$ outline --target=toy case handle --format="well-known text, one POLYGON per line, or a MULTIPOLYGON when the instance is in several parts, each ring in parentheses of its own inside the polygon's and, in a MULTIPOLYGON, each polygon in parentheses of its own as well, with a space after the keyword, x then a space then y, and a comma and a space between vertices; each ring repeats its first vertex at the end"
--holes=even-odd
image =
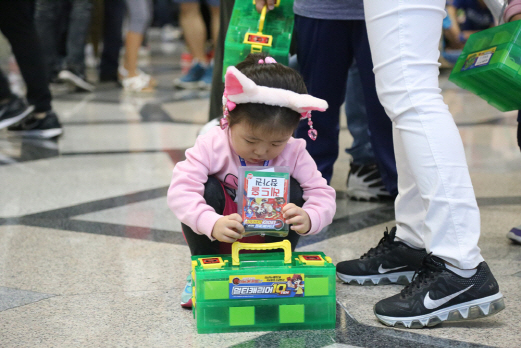
POLYGON ((292 254, 291 247, 291 243, 286 239, 280 242, 268 243, 248 243, 234 242, 232 245, 232 265, 236 266, 240 264, 239 253, 240 250, 263 250, 284 249, 284 263, 291 263, 291 258, 292 254))

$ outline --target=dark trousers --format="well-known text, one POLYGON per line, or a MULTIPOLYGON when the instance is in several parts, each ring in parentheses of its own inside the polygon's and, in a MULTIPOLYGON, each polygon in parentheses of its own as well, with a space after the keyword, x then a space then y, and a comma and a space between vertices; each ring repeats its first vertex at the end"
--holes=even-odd
POLYGON ((35 20, 36 26, 44 51, 49 76, 52 78, 62 69, 68 69, 72 71, 83 75, 85 71, 84 56, 84 51, 90 23, 92 7, 92 0, 36 0, 35 20), (63 35, 63 30, 65 26, 65 54, 62 58, 60 47, 63 35))
MULTIPOLYGON (((0 1, 0 30, 9 42, 27 87, 27 99, 30 104, 35 106, 35 112, 43 112, 51 110, 51 102, 52 98, 48 85, 48 80, 42 55, 42 51, 39 39, 35 28, 33 16, 34 6, 34 1, 26 0, 18 0, 16 1, 0 1)), ((11 92, 7 81, 5 77, 0 79, 0 97, 4 98, 10 96, 11 92)))
POLYGON ((518 122, 517 137, 518 145, 520 148, 521 150, 521 110, 519 110, 518 115, 518 122))
MULTIPOLYGON (((183 233, 190 249, 192 256, 197 255, 211 255, 220 254, 220 242, 216 240, 212 241, 205 235, 201 235, 194 232, 191 228, 184 224, 182 224, 183 233)), ((217 214, 223 214, 226 203, 226 193, 220 181, 214 177, 210 176, 205 186, 205 191, 203 196, 207 204, 214 208, 217 214)), ((300 207, 304 205, 303 191, 300 185, 295 179, 291 178, 290 187, 290 202, 300 207)), ((287 239, 291 242, 292 247, 292 251, 294 251, 299 239, 300 235, 290 229, 288 236, 283 238, 268 236, 264 236, 266 243, 277 242, 287 239)))
POLYGON ((297 38, 297 55, 301 73, 304 79, 309 94, 327 101, 329 105, 327 112, 313 112, 313 124, 318 133, 317 141, 312 141, 307 135, 309 127, 306 122, 301 122, 296 133, 297 137, 307 140, 307 149, 315 161, 324 178, 330 183, 333 172, 333 166, 338 157, 339 149, 339 120, 340 108, 345 98, 348 71, 354 57, 358 65, 364 95, 372 146, 386 189, 392 194, 397 194, 397 174, 392 135, 392 124, 379 101, 376 91, 371 54, 368 41, 366 28, 364 20, 328 20, 314 19, 295 15, 295 22, 297 38))
POLYGON ((105 81, 111 80, 116 81, 118 80, 118 71, 120 50, 123 44, 122 37, 122 29, 124 17, 126 9, 124 0, 104 0, 104 20, 103 43, 103 50, 101 56, 99 70, 100 76, 100 80, 105 81))
POLYGON ((215 49, 214 60, 214 66, 210 98, 209 120, 220 117, 222 117, 222 97, 224 90, 224 84, 222 78, 223 71, 224 49, 225 40, 235 1, 233 0, 221 0, 220 5, 220 25, 219 32, 215 49))

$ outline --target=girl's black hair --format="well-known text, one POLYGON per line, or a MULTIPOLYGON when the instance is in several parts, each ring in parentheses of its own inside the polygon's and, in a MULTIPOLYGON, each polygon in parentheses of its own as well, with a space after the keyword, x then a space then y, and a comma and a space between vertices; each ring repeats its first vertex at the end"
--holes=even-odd
MULTIPOLYGON (((229 126, 245 121, 254 129, 260 128, 265 131, 272 132, 275 130, 285 132, 293 132, 297 127, 301 116, 298 112, 286 107, 275 106, 257 103, 245 103, 238 104, 234 110, 229 112, 229 126)), ((278 63, 263 64, 259 64, 259 60, 264 60, 268 55, 264 53, 252 53, 247 56, 245 60, 236 65, 236 68, 246 76, 260 86, 285 89, 301 94, 307 94, 307 90, 301 75, 293 69, 278 63)))

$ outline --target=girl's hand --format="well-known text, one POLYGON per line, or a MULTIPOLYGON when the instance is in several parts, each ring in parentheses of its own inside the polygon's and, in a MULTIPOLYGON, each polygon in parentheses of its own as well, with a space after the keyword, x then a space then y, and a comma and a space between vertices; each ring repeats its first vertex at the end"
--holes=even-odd
POLYGON ((521 20, 521 14, 516 14, 518 15, 514 15, 510 20, 510 22, 512 21, 521 20))
POLYGON ((287 224, 292 224, 291 229, 295 231, 300 234, 305 234, 310 230, 311 226, 311 222, 309 216, 305 211, 305 210, 299 207, 292 203, 288 203, 290 204, 285 205, 282 210, 284 219, 287 224))
POLYGON ((239 239, 241 239, 244 232, 244 227, 242 224, 242 218, 239 214, 235 213, 230 215, 224 216, 222 218, 218 219, 213 228, 212 233, 212 237, 219 241, 228 243, 232 243, 239 239))

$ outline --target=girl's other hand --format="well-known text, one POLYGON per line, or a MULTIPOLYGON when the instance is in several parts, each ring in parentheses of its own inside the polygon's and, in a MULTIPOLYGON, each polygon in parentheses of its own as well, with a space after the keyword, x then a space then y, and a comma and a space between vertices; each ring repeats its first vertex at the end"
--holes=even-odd
POLYGON ((309 216, 305 211, 305 210, 299 207, 292 203, 288 203, 290 204, 285 205, 282 210, 284 219, 287 224, 292 224, 291 229, 295 231, 300 234, 305 234, 310 230, 311 226, 311 222, 309 216))
POLYGON ((244 227, 242 224, 242 218, 239 214, 235 213, 230 215, 224 216, 222 218, 218 219, 213 228, 212 233, 212 237, 219 241, 228 243, 232 243, 242 238, 244 231, 244 227))

